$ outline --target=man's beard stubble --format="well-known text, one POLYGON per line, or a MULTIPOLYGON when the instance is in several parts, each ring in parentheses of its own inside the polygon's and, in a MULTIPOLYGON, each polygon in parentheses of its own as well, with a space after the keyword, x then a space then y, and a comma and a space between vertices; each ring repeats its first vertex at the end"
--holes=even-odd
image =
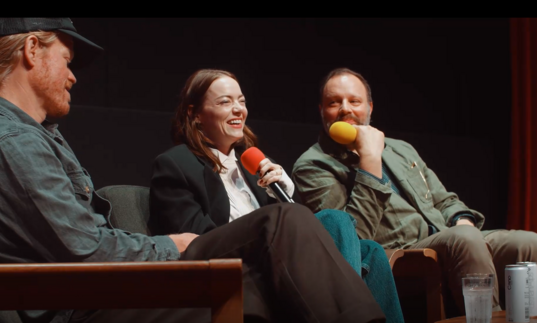
POLYGON ((368 112, 367 116, 365 119, 365 120, 359 118, 352 114, 349 114, 338 116, 334 122, 351 120, 355 122, 356 125, 360 125, 367 126, 370 124, 370 116, 372 115, 368 112))
POLYGON ((359 118, 352 114, 338 115, 336 119, 332 123, 326 122, 325 121, 326 129, 330 129, 331 125, 336 122, 342 121, 344 122, 347 120, 352 120, 357 125, 362 125, 366 126, 370 125, 371 121, 371 115, 370 111, 369 111, 365 120, 359 118))

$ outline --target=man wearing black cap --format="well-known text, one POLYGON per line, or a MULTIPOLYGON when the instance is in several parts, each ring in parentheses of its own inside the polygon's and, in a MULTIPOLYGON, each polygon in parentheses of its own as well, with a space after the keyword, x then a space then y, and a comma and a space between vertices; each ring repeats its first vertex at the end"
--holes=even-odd
MULTIPOLYGON (((200 236, 189 233, 149 237, 112 228, 104 216, 110 212, 109 203, 96 194, 88 172, 82 167, 55 125, 47 121, 47 117, 63 117, 70 111, 70 90, 77 81, 71 69, 89 64, 103 49, 78 34, 69 18, 0 18, 0 263, 92 262, 105 261, 151 261, 200 260, 215 258, 243 258, 244 313, 246 322, 385 322, 385 316, 360 277, 341 255, 327 231, 306 207, 296 204, 281 204, 264 207, 227 225, 200 236), (101 215, 93 210, 96 204, 106 205, 101 215)), ((23 322, 208 322, 210 312, 205 309, 172 309, 132 310, 55 311, 19 311, 23 322)), ((177 293, 189 293, 179 288, 177 293)))

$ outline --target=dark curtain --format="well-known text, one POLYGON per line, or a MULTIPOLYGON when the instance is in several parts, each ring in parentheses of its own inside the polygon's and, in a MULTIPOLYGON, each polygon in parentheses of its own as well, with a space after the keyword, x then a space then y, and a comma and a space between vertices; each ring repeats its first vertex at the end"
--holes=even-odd
POLYGON ((509 200, 507 224, 507 229, 519 229, 537 231, 537 88, 537 18, 510 18, 510 24, 512 79, 512 120, 509 189, 509 200))

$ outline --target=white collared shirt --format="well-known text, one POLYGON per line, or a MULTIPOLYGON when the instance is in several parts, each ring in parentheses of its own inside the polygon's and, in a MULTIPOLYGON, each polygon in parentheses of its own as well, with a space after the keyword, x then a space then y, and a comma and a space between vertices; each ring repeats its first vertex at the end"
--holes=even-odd
MULTIPOLYGON (((230 203, 230 222, 259 208, 260 206, 255 196, 245 180, 242 171, 238 166, 238 164, 234 149, 230 151, 229 155, 226 155, 216 149, 210 148, 213 153, 218 157, 220 161, 227 169, 222 171, 220 175, 225 187, 230 203)), ((289 176, 288 176, 282 168, 282 175, 281 179, 278 183, 286 192, 290 197, 294 192, 294 184, 289 176)), ((270 188, 266 189, 268 195, 275 198, 274 194, 270 188)))

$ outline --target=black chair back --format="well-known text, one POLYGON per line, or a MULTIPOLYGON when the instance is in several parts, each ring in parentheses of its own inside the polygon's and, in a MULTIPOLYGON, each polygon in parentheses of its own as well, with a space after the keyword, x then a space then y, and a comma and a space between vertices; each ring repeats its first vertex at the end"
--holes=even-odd
POLYGON ((113 227, 134 233, 141 233, 147 235, 151 235, 151 231, 147 224, 149 220, 149 187, 130 185, 109 185, 101 188, 97 190, 97 194, 106 199, 112 204, 112 209, 110 221, 113 227))

